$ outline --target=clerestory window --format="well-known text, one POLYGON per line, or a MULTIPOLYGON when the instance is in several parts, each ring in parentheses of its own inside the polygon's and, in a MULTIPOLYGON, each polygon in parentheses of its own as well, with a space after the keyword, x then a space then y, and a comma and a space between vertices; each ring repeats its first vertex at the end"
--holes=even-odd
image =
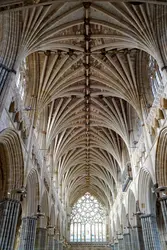
POLYGON ((82 197, 78 200, 78 201, 73 207, 71 215, 70 237, 71 242, 105 242, 106 240, 106 212, 104 206, 94 197, 89 193, 87 193, 82 197))
POLYGON ((19 69, 18 76, 17 80, 16 85, 19 90, 19 93, 22 100, 23 100, 25 96, 26 82, 26 69, 27 71, 26 59, 24 59, 21 64, 19 69))
POLYGON ((150 80, 151 88, 154 98, 155 98, 157 93, 159 90, 159 88, 163 86, 161 72, 160 74, 159 68, 154 58, 150 56, 149 61, 150 80))

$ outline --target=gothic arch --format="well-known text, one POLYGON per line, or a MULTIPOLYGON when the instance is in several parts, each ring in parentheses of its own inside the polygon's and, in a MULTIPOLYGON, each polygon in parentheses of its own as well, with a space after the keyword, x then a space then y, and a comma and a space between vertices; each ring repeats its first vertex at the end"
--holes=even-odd
POLYGON ((118 229, 116 229, 118 236, 122 231, 121 225, 120 221, 119 214, 117 214, 117 218, 116 223, 117 227, 116 228, 118 229))
POLYGON ((116 224, 114 220, 113 222, 113 236, 114 240, 117 239, 117 235, 115 234, 117 234, 116 229, 116 224))
POLYGON ((127 219, 127 213, 125 207, 124 203, 123 205, 122 203, 121 216, 121 223, 123 227, 124 231, 128 226, 127 219))
POLYGON ((55 211, 55 207, 53 203, 51 207, 50 218, 50 225, 55 226, 56 220, 55 211))
POLYGON ((163 128, 165 129, 162 129, 159 135, 156 152, 155 168, 156 182, 157 182, 159 186, 167 186, 167 146, 166 148, 167 142, 167 127, 163 128))
POLYGON ((41 205, 41 212, 44 213, 44 216, 41 220, 41 226, 44 228, 46 228, 48 224, 49 218, 49 207, 48 196, 47 191, 44 191, 43 196, 42 194, 41 205))
POLYGON ((111 216, 111 222, 110 226, 111 234, 111 239, 114 240, 115 230, 115 225, 113 220, 111 216))
POLYGON ((10 128, 3 130, 0 134, 0 177, 1 181, 0 188, 0 199, 2 199, 10 196, 12 198, 20 199, 20 196, 15 194, 13 191, 22 187, 23 187, 24 175, 24 163, 23 159, 22 148, 19 136, 16 131, 10 128))
POLYGON ((36 214, 37 210, 37 206, 39 205, 40 194, 39 193, 39 183, 37 171, 34 169, 32 169, 28 175, 27 180, 27 201, 26 199, 27 205, 26 209, 27 211, 27 215, 31 216, 36 214))
POLYGON ((134 194, 132 190, 129 190, 128 199, 128 216, 127 220, 129 220, 129 222, 132 227, 135 226, 136 226, 137 222, 136 220, 136 216, 133 215, 136 213, 136 199, 134 194))
POLYGON ((139 207, 141 211, 142 212, 146 214, 155 214, 156 212, 156 197, 154 193, 152 191, 153 185, 153 181, 151 177, 151 175, 147 169, 141 168, 139 175, 138 186, 138 193, 139 203, 139 207))
MULTIPOLYGON (((156 182, 160 188, 161 185, 162 186, 167 186, 167 151, 166 147, 167 143, 167 126, 160 131, 160 133, 158 139, 156 151, 155 162, 155 174, 156 182)), ((160 202, 157 201, 156 203, 156 207, 157 225, 159 230, 159 234, 161 239, 162 244, 166 244, 163 242, 166 242, 167 238, 166 234, 166 230, 163 216, 162 209, 160 202)))
POLYGON ((56 227, 57 235, 59 235, 60 238, 60 230, 61 224, 60 211, 59 211, 57 215, 56 227))

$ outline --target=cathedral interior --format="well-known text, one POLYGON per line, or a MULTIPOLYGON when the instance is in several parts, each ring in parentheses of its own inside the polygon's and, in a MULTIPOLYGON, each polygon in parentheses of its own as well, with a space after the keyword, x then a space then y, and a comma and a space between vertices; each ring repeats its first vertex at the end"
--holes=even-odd
POLYGON ((167 0, 7 0, 0 0, 0 250, 160 250, 167 250, 167 0))

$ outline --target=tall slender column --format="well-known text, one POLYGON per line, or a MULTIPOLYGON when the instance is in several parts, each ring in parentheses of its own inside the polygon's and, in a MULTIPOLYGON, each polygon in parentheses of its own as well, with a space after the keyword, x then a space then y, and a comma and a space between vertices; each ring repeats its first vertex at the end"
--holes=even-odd
POLYGON ((54 250, 54 236, 52 235, 48 235, 48 250, 54 250))
POLYGON ((120 250, 124 250, 123 240, 123 236, 121 237, 119 237, 118 240, 118 249, 120 250))
POLYGON ((143 234, 145 249, 146 250, 161 250, 161 245, 158 230, 157 226, 156 217, 152 215, 142 215, 141 217, 141 221, 143 234))
POLYGON ((20 12, 18 11, 13 11, 15 12, 3 13, 1 11, 0 18, 0 27, 1 35, 0 42, 1 40, 0 53, 0 114, 2 112, 10 86, 10 84, 8 84, 12 82, 13 75, 14 77, 16 73, 16 66, 15 64, 17 56, 20 40, 19 41, 21 27, 20 16, 20 12))
POLYGON ((35 241, 36 231, 37 219, 34 215, 33 217, 24 217, 22 220, 22 224, 20 238, 20 243, 19 250, 34 250, 35 241))
POLYGON ((134 227, 131 229, 130 230, 130 236, 131 242, 131 246, 133 250, 140 250, 139 238, 138 233, 138 227, 136 227, 138 226, 134 227))
POLYGON ((114 248, 114 244, 113 243, 109 246, 111 246, 111 250, 116 250, 114 248))
POLYGON ((165 227, 167 232, 167 196, 166 196, 162 198, 161 197, 160 201, 162 212, 165 225, 165 227))
POLYGON ((114 245, 114 250, 118 250, 119 249, 118 246, 118 242, 115 242, 114 245))
POLYGON ((131 250, 131 246, 130 233, 125 233, 123 234, 124 242, 124 249, 127 250, 131 250))
POLYGON ((36 233, 35 248, 35 250, 46 250, 47 244, 47 229, 45 228, 37 228, 36 233))
POLYGON ((56 238, 54 241, 54 250, 59 250, 59 246, 58 241, 56 238))
POLYGON ((59 242, 59 250, 63 250, 63 243, 59 242))
POLYGON ((141 221, 140 224, 137 229, 138 231, 138 236, 139 244, 139 248, 140 250, 144 250, 145 249, 143 237, 143 235, 142 230, 141 221))
POLYGON ((5 250, 13 250, 15 238, 16 230, 20 208, 20 202, 16 200, 8 199, 7 199, 0 202, 0 249, 5 250))

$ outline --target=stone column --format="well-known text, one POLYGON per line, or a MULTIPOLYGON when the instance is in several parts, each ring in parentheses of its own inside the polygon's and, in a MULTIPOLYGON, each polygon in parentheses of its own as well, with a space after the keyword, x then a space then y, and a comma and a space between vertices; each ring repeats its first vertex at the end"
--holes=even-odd
POLYGON ((131 250, 131 246, 130 233, 125 233, 123 234, 124 242, 124 249, 127 250, 131 250))
POLYGON ((59 250, 63 250, 63 243, 59 242, 59 250))
POLYGON ((131 248, 134 250, 140 250, 139 238, 138 233, 138 227, 136 227, 138 226, 134 227, 131 229, 130 230, 130 234, 131 244, 131 248))
POLYGON ((115 242, 114 245, 114 250, 119 250, 118 246, 118 242, 115 242))
POLYGON ((111 246, 111 250, 116 250, 114 248, 114 244, 109 245, 111 246))
POLYGON ((157 226, 156 217, 152 215, 142 215, 141 218, 142 229, 143 235, 144 240, 145 250, 161 250, 161 245, 158 230, 157 226))
POLYGON ((139 248, 140 250, 144 250, 145 249, 143 237, 142 229, 141 222, 140 225, 138 227, 138 236, 139 244, 139 248))
POLYGON ((118 250, 124 250, 123 237, 124 236, 118 238, 118 250))
POLYGON ((47 229, 45 228, 37 228, 36 233, 35 248, 35 250, 46 250, 47 248, 47 229))
POLYGON ((1 33, 0 42, 0 91, 0 115, 2 111, 2 108, 6 100, 10 85, 12 81, 16 74, 16 68, 15 64, 17 56, 20 41, 19 37, 20 37, 21 26, 20 17, 20 12, 18 11, 15 11, 6 13, 1 12, 0 19, 0 29, 1 33))
POLYGON ((55 247, 54 244, 55 246, 54 241, 55 243, 54 235, 48 235, 48 248, 46 249, 51 250, 55 250, 55 247))
POLYGON ((22 220, 22 224, 20 238, 20 243, 19 250, 34 250, 35 241, 36 233, 37 217, 33 216, 35 217, 24 217, 22 220))
POLYGON ((8 199, 7 199, 0 202, 0 249, 5 250, 13 250, 15 238, 16 230, 18 219, 20 208, 20 202, 16 200, 8 199))
POLYGON ((165 227, 167 232, 167 196, 164 197, 163 196, 160 200, 161 207, 164 221, 165 227))
POLYGON ((55 239, 54 242, 54 250, 59 250, 59 247, 58 240, 55 239))

